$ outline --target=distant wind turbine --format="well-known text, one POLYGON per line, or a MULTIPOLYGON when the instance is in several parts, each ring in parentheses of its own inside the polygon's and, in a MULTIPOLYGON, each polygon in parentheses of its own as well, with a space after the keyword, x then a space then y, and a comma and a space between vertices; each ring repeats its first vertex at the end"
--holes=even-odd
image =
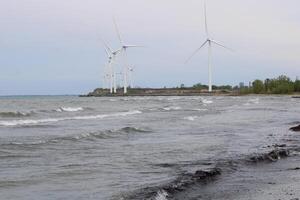
POLYGON ((135 45, 129 45, 124 43, 121 36, 117 23, 115 19, 115 18, 113 19, 115 27, 119 41, 121 45, 121 48, 120 48, 123 54, 124 64, 123 75, 124 75, 123 79, 124 83, 124 94, 128 93, 127 92, 128 82, 128 71, 129 69, 127 57, 127 52, 126 52, 128 48, 142 47, 143 46, 135 45))
POLYGON ((110 48, 104 40, 101 41, 103 42, 105 49, 106 53, 108 57, 108 62, 110 85, 110 93, 115 93, 117 92, 116 83, 116 73, 114 68, 114 64, 116 57, 121 51, 121 49, 114 51, 110 48))
POLYGON ((212 92, 212 71, 211 60, 212 48, 212 44, 214 44, 218 46, 222 47, 228 50, 232 51, 231 49, 225 46, 219 42, 216 41, 210 38, 208 28, 207 19, 206 2, 205 0, 204 4, 204 8, 205 22, 205 30, 207 38, 205 42, 197 49, 194 52, 186 61, 186 63, 195 55, 207 44, 208 44, 208 68, 209 74, 208 72, 209 80, 209 92, 212 92))

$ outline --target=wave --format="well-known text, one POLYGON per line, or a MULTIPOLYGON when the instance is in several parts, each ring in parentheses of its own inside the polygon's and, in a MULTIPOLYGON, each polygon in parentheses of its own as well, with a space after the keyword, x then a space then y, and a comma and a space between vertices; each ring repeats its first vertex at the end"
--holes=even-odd
MULTIPOLYGON (((248 165, 250 164, 257 165, 257 163, 262 163, 275 162, 281 159, 293 156, 292 151, 299 152, 300 148, 288 148, 284 145, 273 145, 274 149, 268 152, 246 156, 241 157, 231 160, 224 160, 214 161, 214 165, 208 168, 196 170, 194 173, 187 172, 183 172, 179 174, 176 178, 172 180, 167 183, 163 183, 159 185, 150 187, 146 187, 142 189, 137 190, 127 194, 123 195, 124 199, 149 199, 158 200, 177 199, 176 196, 184 193, 189 191, 189 189, 200 184, 206 184, 212 182, 216 180, 221 176, 227 173, 232 173, 237 170, 243 165, 248 165), (278 147, 280 146, 284 148, 278 147)), ((172 164, 165 164, 160 167, 172 167, 177 168, 179 167, 172 164)), ((300 168, 292 168, 292 170, 297 170, 300 168)))
POLYGON ((193 121, 197 118, 199 117, 195 116, 187 116, 189 117, 184 117, 185 120, 193 121))
POLYGON ((148 187, 131 194, 127 195, 122 195, 122 199, 126 199, 130 200, 135 199, 144 199, 163 200, 167 200, 169 196, 172 197, 177 193, 183 192, 190 187, 195 185, 199 183, 203 183, 208 182, 214 180, 219 176, 221 175, 221 170, 222 169, 214 167, 216 168, 212 168, 205 170, 198 170, 194 173, 183 173, 174 180, 168 183, 155 187, 148 187))
POLYGON ((23 112, 16 111, 12 112, 0 112, 0 117, 7 118, 13 118, 26 117, 30 116, 34 113, 32 112, 23 112))
POLYGON ((121 129, 120 130, 120 131, 128 133, 135 132, 139 132, 143 133, 152 132, 151 130, 138 128, 134 127, 125 127, 121 129))
POLYGON ((112 117, 123 117, 129 115, 140 114, 143 112, 136 110, 134 111, 122 112, 110 114, 95 115, 83 116, 68 117, 56 118, 37 119, 19 120, 1 121, 0 122, 0 126, 12 126, 27 125, 31 125, 45 123, 56 122, 70 120, 83 120, 96 119, 100 119, 112 117))
POLYGON ((167 198, 169 195, 166 191, 162 190, 158 192, 154 199, 155 200, 167 200, 167 198))
POLYGON ((203 108, 199 108, 197 109, 193 109, 193 111, 208 111, 208 109, 203 108))
POLYGON ((260 99, 258 98, 254 98, 250 99, 245 103, 242 105, 249 106, 253 104, 259 104, 260 99))
POLYGON ((82 111, 85 109, 81 107, 61 107, 57 109, 54 111, 59 112, 75 112, 82 111))
POLYGON ((168 111, 175 110, 179 110, 182 108, 178 106, 171 106, 169 107, 164 107, 163 110, 168 111))
POLYGON ((39 146, 39 145, 59 143, 66 141, 70 141, 75 142, 73 141, 90 140, 88 141, 95 139, 109 139, 122 136, 123 135, 133 134, 142 133, 147 133, 152 132, 151 130, 133 127, 122 127, 124 128, 114 130, 98 131, 99 132, 84 133, 77 135, 70 135, 62 137, 58 137, 45 140, 39 140, 28 142, 12 142, 1 144, 0 145, 3 146, 24 146, 28 147, 39 146))
POLYGON ((212 100, 202 99, 202 103, 207 104, 212 104, 214 102, 212 100))

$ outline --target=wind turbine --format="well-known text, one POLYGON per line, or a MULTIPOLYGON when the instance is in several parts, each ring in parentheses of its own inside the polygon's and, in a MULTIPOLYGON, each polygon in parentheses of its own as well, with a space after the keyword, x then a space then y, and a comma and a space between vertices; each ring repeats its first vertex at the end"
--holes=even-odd
POLYGON ((129 84, 130 88, 133 88, 133 73, 134 69, 131 65, 128 69, 129 73, 128 74, 129 80, 129 84))
POLYGON ((113 19, 114 23, 118 38, 121 45, 121 48, 120 48, 123 54, 124 64, 123 72, 124 90, 124 94, 128 93, 127 92, 128 82, 128 71, 129 69, 127 57, 127 49, 130 48, 141 47, 143 46, 133 45, 129 45, 124 43, 121 36, 117 23, 114 17, 113 19))
POLYGON ((214 40, 210 37, 208 29, 207 16, 206 5, 206 1, 204 1, 204 6, 205 24, 205 30, 207 39, 205 41, 200 47, 196 49, 192 55, 186 60, 186 63, 195 55, 207 44, 208 44, 208 72, 209 88, 209 92, 212 92, 212 69, 211 62, 212 48, 212 44, 214 44, 218 46, 222 47, 228 50, 232 51, 231 49, 225 46, 219 42, 218 42, 214 40))
POLYGON ((117 56, 121 51, 123 49, 119 49, 115 51, 114 51, 110 48, 104 40, 101 41, 103 42, 105 49, 106 53, 108 57, 108 64, 110 79, 110 93, 115 93, 117 92, 116 83, 116 73, 114 67, 114 62, 117 56))

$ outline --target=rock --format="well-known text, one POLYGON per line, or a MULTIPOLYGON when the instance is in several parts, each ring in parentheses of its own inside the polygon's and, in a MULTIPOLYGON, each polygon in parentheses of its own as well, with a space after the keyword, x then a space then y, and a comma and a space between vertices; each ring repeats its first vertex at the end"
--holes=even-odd
POLYGON ((280 144, 275 144, 274 147, 277 148, 282 148, 288 146, 286 144, 282 144, 278 145, 280 144))
POLYGON ((254 162, 258 163, 256 162, 271 161, 273 162, 279 160, 280 158, 284 158, 289 156, 289 150, 281 149, 278 149, 274 150, 266 154, 258 155, 259 156, 254 156, 250 158, 250 161, 254 162))
POLYGON ((297 126, 293 127, 290 128, 291 131, 297 132, 300 132, 300 125, 297 126))
POLYGON ((219 168, 215 168, 209 171, 204 171, 200 170, 196 171, 194 175, 193 176, 194 180, 195 179, 201 180, 214 177, 221 174, 221 170, 219 168))

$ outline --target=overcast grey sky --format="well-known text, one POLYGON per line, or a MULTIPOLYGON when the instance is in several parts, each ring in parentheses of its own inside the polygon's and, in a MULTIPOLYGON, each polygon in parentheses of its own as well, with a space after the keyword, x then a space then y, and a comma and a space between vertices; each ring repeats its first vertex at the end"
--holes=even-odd
MULTIPOLYGON (((189 85, 200 82, 207 83, 207 49, 202 50, 187 64, 183 64, 187 57, 205 41, 203 0, 190 0, 186 1, 178 0, 0 0, 0 95, 21 94, 82 94, 102 85, 103 68, 106 58, 100 38, 102 37, 115 48, 119 46, 112 20, 112 16, 116 16, 124 40, 130 43, 143 45, 147 47, 128 51, 129 61, 135 68, 134 77, 135 85, 146 87, 176 86, 182 83, 189 85)), ((213 38, 234 49, 234 54, 218 47, 213 49, 213 84, 236 84, 260 78, 274 77, 284 73, 293 79, 300 74, 300 1, 294 0, 207 0, 209 30, 213 38)))

